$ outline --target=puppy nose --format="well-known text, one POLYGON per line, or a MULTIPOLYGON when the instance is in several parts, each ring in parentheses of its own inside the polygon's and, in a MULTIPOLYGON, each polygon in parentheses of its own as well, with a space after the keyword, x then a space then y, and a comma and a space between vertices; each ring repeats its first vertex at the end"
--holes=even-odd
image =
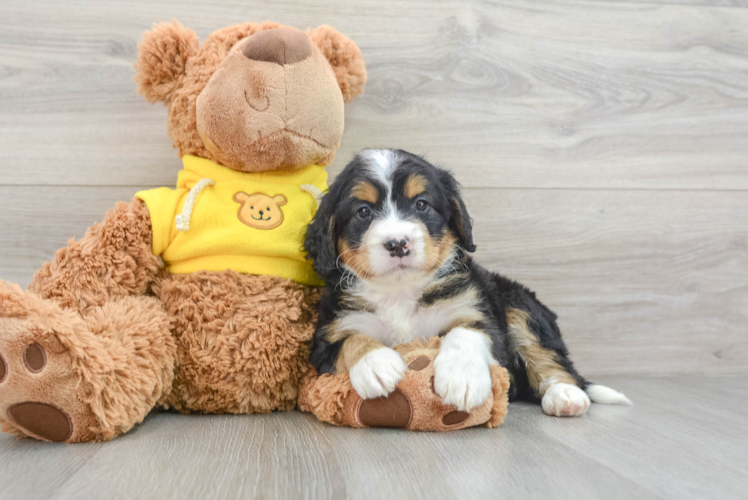
POLYGON ((391 239, 384 243, 385 249, 390 252, 390 256, 397 257, 402 257, 408 255, 410 252, 410 250, 405 248, 407 245, 407 239, 402 239, 398 240, 396 239, 391 239))
POLYGON ((303 32, 287 28, 276 28, 261 31, 248 37, 242 49, 243 55, 249 59, 257 61, 273 62, 281 65, 292 64, 303 60, 312 55, 312 45, 308 37, 303 32))

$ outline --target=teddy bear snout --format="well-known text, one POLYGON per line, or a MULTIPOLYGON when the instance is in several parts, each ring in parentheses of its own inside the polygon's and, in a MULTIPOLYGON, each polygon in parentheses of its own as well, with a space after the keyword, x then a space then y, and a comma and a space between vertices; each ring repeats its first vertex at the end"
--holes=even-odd
POLYGON ((311 42, 305 34, 296 30, 285 28, 278 28, 261 31, 249 37, 242 48, 243 55, 252 60, 276 63, 280 65, 294 64, 311 56, 313 50, 311 42))

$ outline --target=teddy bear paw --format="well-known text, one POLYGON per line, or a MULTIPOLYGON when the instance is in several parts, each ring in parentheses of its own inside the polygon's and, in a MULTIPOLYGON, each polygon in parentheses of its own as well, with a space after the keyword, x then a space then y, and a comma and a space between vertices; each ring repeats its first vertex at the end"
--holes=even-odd
POLYGON ((40 326, 17 320, 3 318, 0 322, 0 418, 4 431, 45 441, 68 442, 90 439, 90 429, 96 422, 89 406, 82 401, 80 380, 72 366, 71 356, 55 336, 45 332, 40 326))
MULTIPOLYGON (((437 349, 422 349, 410 353, 402 358, 407 365, 405 374, 395 390, 385 397, 369 399, 360 399, 355 406, 354 415, 355 426, 370 427, 388 427, 405 428, 411 430, 436 431, 454 430, 482 424, 489 420, 493 399, 490 395, 469 411, 460 410, 456 405, 444 402, 435 389, 435 359, 438 353, 437 349)), ((489 377, 489 391, 491 386, 489 377)))

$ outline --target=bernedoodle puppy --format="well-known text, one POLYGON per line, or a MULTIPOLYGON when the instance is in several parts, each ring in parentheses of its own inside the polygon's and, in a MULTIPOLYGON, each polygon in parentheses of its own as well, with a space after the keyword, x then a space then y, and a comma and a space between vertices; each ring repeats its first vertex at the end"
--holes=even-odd
POLYGON ((326 282, 310 359, 320 374, 349 372, 353 387, 363 399, 378 398, 393 391, 407 369, 394 347, 417 338, 442 336, 441 348, 434 365, 434 389, 444 402, 466 412, 484 402, 491 392, 490 365, 498 363, 508 369, 513 380, 509 398, 542 402, 544 413, 557 416, 583 415, 591 403, 632 404, 621 392, 586 381, 573 367, 556 322, 556 315, 535 298, 535 294, 522 285, 487 270, 475 263, 468 253, 475 252, 471 221, 454 176, 420 157, 401 150, 363 150, 351 161, 331 186, 307 232, 305 246, 317 272, 326 282))

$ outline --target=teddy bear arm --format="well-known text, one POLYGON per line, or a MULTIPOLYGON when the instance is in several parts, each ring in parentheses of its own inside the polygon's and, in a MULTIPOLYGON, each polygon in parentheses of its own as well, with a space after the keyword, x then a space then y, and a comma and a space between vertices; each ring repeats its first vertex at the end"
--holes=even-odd
POLYGON ((46 263, 35 274, 28 289, 46 299, 51 299, 63 307, 83 311, 90 307, 101 306, 113 298, 119 297, 143 295, 159 271, 159 261, 152 251, 153 238, 150 215, 146 203, 136 198, 129 202, 119 202, 105 216, 103 221, 90 227, 83 238, 77 241, 71 239, 67 246, 57 251, 51 261, 46 263))

